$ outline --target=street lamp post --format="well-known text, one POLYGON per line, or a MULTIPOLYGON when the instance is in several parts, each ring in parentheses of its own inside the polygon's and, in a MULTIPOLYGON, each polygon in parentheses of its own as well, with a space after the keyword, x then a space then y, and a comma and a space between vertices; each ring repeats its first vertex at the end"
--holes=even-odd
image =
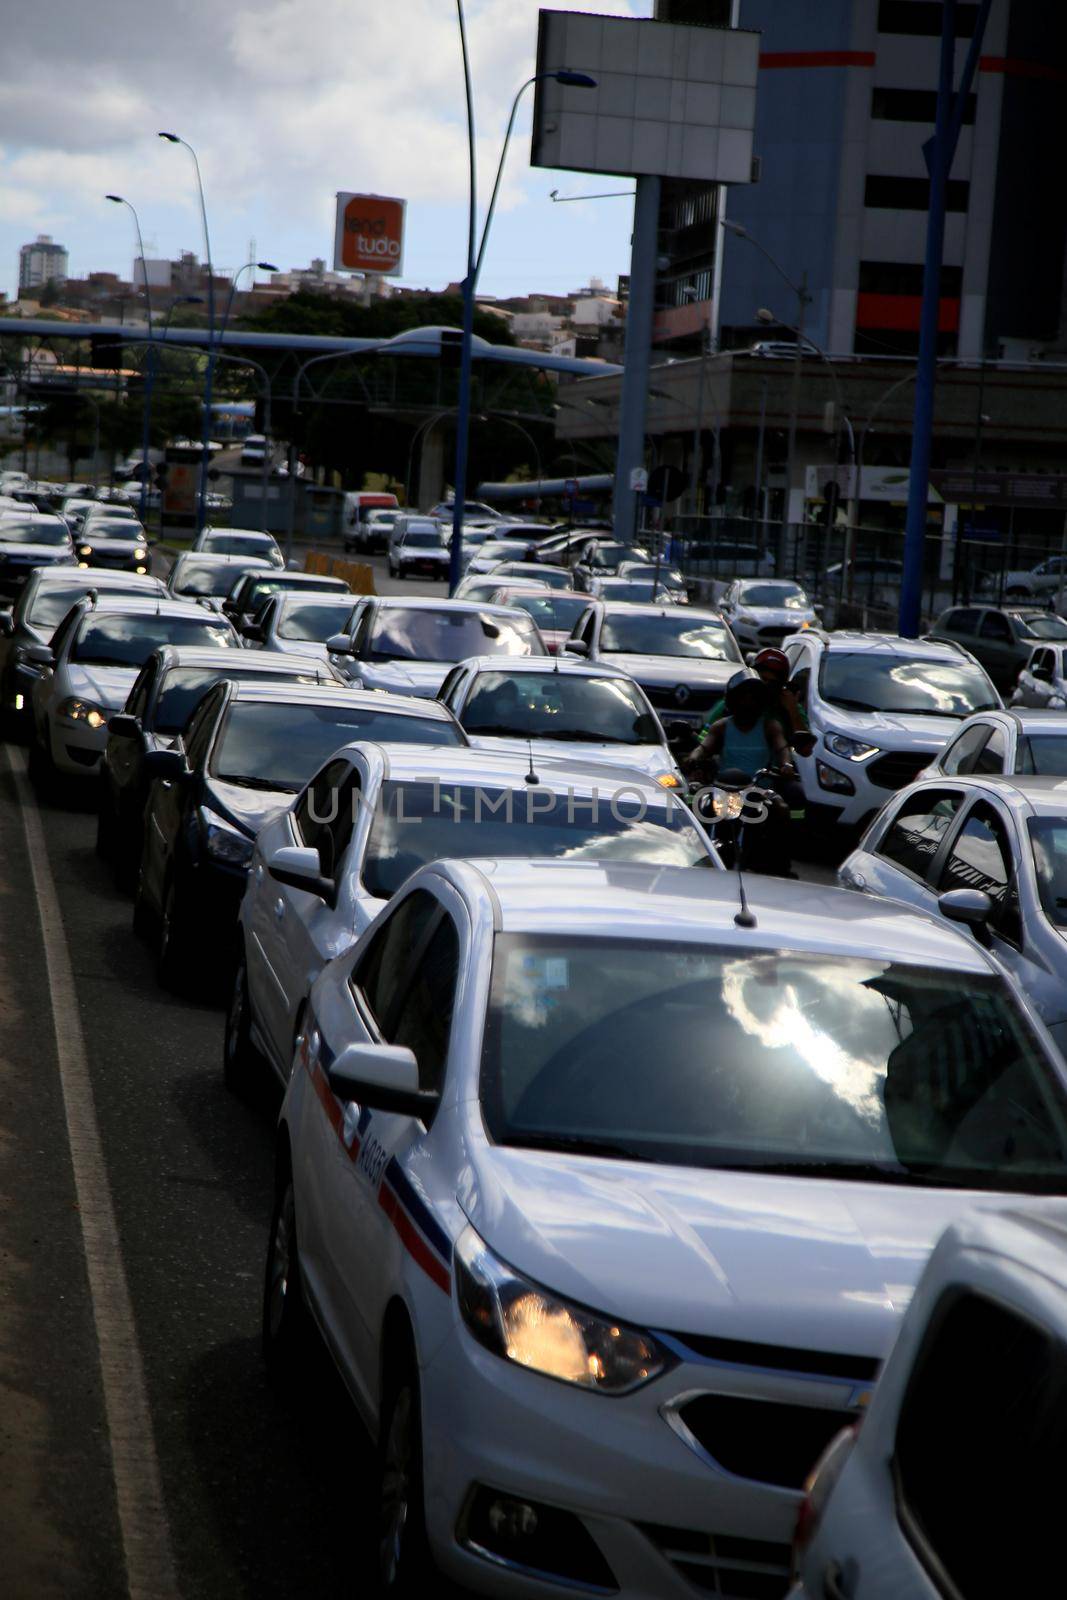
POLYGON ((134 219, 144 288, 147 325, 150 344, 148 355, 148 364, 142 401, 142 471, 139 514, 142 525, 146 524, 147 500, 147 454, 152 382, 157 358, 153 340, 152 306, 142 232, 137 211, 131 202, 119 195, 109 193, 104 198, 110 202, 127 207, 134 219))
POLYGON ((469 441, 470 401, 475 293, 518 106, 523 92, 540 79, 551 78, 567 87, 596 88, 596 80, 586 74, 565 70, 531 75, 519 88, 515 95, 507 125, 489 205, 477 251, 475 245, 477 226, 476 163, 473 95, 463 0, 456 0, 464 78, 468 147, 468 225, 466 273, 463 282, 463 307, 457 421, 452 541, 450 551, 449 592, 453 594, 461 578, 461 551, 469 441))
POLYGON ((207 292, 209 323, 209 353, 206 367, 203 405, 202 452, 198 500, 198 519, 201 527, 204 523, 208 477, 211 416, 215 362, 215 299, 214 276, 207 211, 199 161, 195 150, 184 138, 172 132, 162 131, 157 136, 172 144, 182 145, 190 154, 194 163, 204 236, 206 264, 208 276, 207 292))

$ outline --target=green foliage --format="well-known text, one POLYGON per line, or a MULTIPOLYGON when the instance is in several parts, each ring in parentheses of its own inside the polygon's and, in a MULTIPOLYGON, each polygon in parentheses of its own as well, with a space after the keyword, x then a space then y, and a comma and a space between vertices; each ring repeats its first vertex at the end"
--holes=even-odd
MULTIPOLYGON (((408 329, 424 326, 460 327, 462 320, 461 296, 448 294, 414 297, 398 295, 373 300, 367 307, 342 297, 302 290, 257 312, 234 321, 233 326, 253 331, 361 338, 387 339, 408 329)), ((493 343, 510 346, 516 343, 508 326, 499 316, 475 309, 474 332, 493 343)))

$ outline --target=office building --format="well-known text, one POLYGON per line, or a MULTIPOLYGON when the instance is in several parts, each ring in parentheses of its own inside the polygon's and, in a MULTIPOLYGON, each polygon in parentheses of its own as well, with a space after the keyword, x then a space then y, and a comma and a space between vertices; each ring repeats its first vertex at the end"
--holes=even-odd
POLYGON ((50 235, 41 234, 32 242, 21 246, 19 254, 19 295, 29 295, 50 282, 63 283, 68 275, 68 253, 65 247, 54 242, 50 235))

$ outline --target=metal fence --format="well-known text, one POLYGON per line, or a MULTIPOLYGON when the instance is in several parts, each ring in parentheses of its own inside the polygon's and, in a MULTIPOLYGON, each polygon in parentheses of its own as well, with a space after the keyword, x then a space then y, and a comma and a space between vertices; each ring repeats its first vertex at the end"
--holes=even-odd
MULTIPOLYGON (((661 536, 672 557, 703 599, 716 600, 731 579, 757 576, 787 578, 800 583, 820 608, 827 625, 896 629, 903 573, 904 531, 807 523, 788 524, 737 517, 674 517, 661 536)), ((931 531, 927 536, 923 564, 922 612, 924 625, 931 624, 944 609, 955 604, 1034 604, 1062 610, 1067 600, 1067 532, 994 541, 931 531)), ((645 540, 656 540, 655 530, 645 529, 645 540)))

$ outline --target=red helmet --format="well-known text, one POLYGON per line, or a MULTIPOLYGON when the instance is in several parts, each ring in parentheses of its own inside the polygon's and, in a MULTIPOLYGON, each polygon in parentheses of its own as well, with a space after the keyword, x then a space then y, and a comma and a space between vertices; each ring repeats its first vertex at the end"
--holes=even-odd
POLYGON ((752 661, 752 665, 756 672, 761 673, 765 672, 772 673, 783 681, 787 680, 790 674, 790 667, 788 659, 782 650, 775 648, 765 648, 757 653, 752 661))

